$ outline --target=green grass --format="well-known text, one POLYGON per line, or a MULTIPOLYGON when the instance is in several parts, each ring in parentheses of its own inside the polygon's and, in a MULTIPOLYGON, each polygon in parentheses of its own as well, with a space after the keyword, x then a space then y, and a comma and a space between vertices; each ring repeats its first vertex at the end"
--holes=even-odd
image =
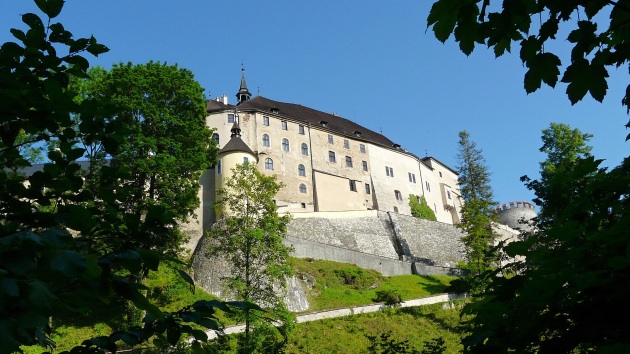
MULTIPOLYGON (((429 277, 413 275, 386 277, 375 271, 363 269, 351 264, 319 260, 290 258, 290 262, 299 278, 307 280, 304 283, 310 305, 308 312, 342 307, 373 304, 377 291, 390 290, 396 292, 403 300, 428 296, 443 292, 453 278, 444 276, 429 277)), ((122 305, 111 305, 107 307, 95 307, 85 314, 77 314, 69 311, 53 318, 53 329, 52 338, 57 344, 56 352, 70 349, 87 339, 111 334, 114 330, 124 327, 125 322, 122 305)), ((198 288, 193 293, 187 283, 170 267, 161 265, 158 272, 151 272, 145 283, 151 290, 149 296, 152 302, 165 311, 175 311, 193 303, 198 300, 210 300, 216 298, 198 288)), ((368 327, 344 327, 339 324, 357 323, 364 321, 371 324, 370 315, 365 315, 365 320, 354 319, 358 316, 337 320, 341 323, 333 326, 342 328, 339 341, 348 342, 357 341, 364 344, 367 340, 363 334, 373 335, 379 332, 367 325, 360 325, 368 327)), ((323 321, 323 324, 300 324, 294 333, 302 333, 300 328, 308 328, 314 332, 304 337, 308 342, 302 343, 292 334, 293 341, 292 348, 306 348, 318 340, 318 336, 322 336, 322 341, 329 334, 328 321, 323 321)), ((401 320, 408 320, 405 310, 396 310, 385 314, 375 314, 371 316, 386 316, 379 320, 389 324, 387 319, 393 316, 402 316, 401 320)), ((26 354, 38 354, 44 352, 44 348, 34 347, 24 347, 26 354)), ((220 320, 224 325, 234 324, 228 317, 219 312, 220 320)), ((388 324, 378 328, 398 331, 396 327, 388 324)), ((400 340, 408 338, 402 335, 400 340)))
MULTIPOLYGON (((59 352, 70 349, 81 344, 84 340, 101 336, 106 336, 125 326, 126 322, 124 316, 125 311, 122 304, 111 304, 106 307, 94 307, 88 313, 80 314, 69 310, 57 316, 53 317, 52 322, 53 331, 51 337, 57 344, 55 352, 59 352)), ((189 284, 185 282, 173 268, 160 264, 159 271, 150 273, 144 284, 150 288, 149 299, 162 310, 170 312, 178 310, 199 300, 211 300, 217 298, 198 288, 192 292, 189 284)), ((23 348, 26 354, 39 354, 45 352, 44 348, 32 346, 23 348)), ((225 325, 233 324, 222 312, 218 311, 219 321, 225 325)))
POLYGON ((309 312, 328 309, 369 304, 373 303, 376 296, 376 292, 380 290, 391 290, 400 295, 403 300, 424 297, 444 292, 453 278, 446 276, 429 276, 407 275, 385 277, 375 271, 360 268, 352 264, 320 260, 292 258, 290 261, 299 279, 303 279, 306 284, 305 288, 310 306, 309 312), (309 279, 315 278, 314 285, 309 279))
POLYGON ((290 335, 286 353, 367 353, 370 342, 367 336, 378 336, 384 333, 391 334, 390 338, 396 342, 408 341, 409 347, 422 352, 427 343, 440 338, 444 340, 444 346, 440 353, 460 353, 463 349, 460 343, 462 338, 466 333, 465 329, 460 326, 460 313, 463 302, 457 301, 455 309, 443 309, 442 304, 411 308, 391 309, 386 311, 305 323, 297 325, 290 335))
MULTIPOLYGON (((454 308, 443 308, 443 304, 438 304, 412 308, 397 308, 379 312, 297 324, 295 328, 290 332, 284 352, 289 354, 316 353, 370 353, 369 348, 371 344, 369 336, 378 338, 384 334, 394 343, 405 343, 407 351, 414 350, 418 353, 426 354, 431 353, 460 353, 464 350, 460 340, 468 334, 465 327, 461 326, 460 315, 464 301, 459 300, 454 303, 454 308), (439 350, 429 350, 431 344, 438 344, 439 350)), ((222 338, 220 342, 209 343, 205 346, 208 353, 234 353, 237 349, 237 335, 222 338)), ((377 353, 383 353, 384 349, 382 345, 377 353)), ((389 354, 402 351, 388 351, 389 354)), ((182 354, 190 351, 182 350, 182 354)))

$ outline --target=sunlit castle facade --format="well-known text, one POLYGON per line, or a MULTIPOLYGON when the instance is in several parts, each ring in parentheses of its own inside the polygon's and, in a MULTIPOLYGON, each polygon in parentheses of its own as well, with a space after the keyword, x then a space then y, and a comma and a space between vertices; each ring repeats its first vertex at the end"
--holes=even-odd
POLYGON ((459 222, 462 203, 456 174, 454 170, 432 157, 421 158, 403 149, 386 137, 344 118, 300 105, 274 101, 261 96, 253 97, 247 88, 244 70, 235 105, 229 104, 225 96, 210 101, 207 106, 206 126, 215 129, 214 137, 220 149, 218 163, 207 171, 202 180, 203 189, 204 227, 215 220, 210 206, 216 201, 216 192, 230 175, 230 169, 244 162, 255 163, 261 172, 277 176, 278 181, 285 185, 275 197, 279 212, 295 213, 374 210, 389 211, 410 215, 409 195, 424 196, 428 204, 434 211, 439 222, 454 224, 459 222))

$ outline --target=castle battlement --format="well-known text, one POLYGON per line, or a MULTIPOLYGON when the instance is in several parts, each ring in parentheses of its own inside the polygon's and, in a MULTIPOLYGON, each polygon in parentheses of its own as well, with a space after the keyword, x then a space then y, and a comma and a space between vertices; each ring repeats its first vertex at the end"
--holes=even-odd
POLYGON ((515 208, 525 208, 534 209, 535 211, 535 206, 529 202, 525 201, 510 201, 509 203, 505 203, 497 207, 496 210, 498 212, 502 210, 509 210, 515 208))

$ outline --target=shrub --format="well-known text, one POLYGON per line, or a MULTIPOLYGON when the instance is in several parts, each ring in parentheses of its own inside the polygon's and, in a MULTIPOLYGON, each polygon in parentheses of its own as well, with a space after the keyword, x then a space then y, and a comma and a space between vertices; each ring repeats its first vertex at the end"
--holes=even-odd
POLYGON ((424 196, 421 196, 419 200, 417 195, 409 194, 409 205, 411 209, 411 214, 415 217, 432 221, 437 221, 434 211, 429 207, 424 196))
POLYGON ((400 294, 396 290, 388 289, 383 289, 385 290, 380 290, 376 292, 376 297, 374 301, 383 303, 388 306, 399 306, 402 302, 402 298, 400 294))

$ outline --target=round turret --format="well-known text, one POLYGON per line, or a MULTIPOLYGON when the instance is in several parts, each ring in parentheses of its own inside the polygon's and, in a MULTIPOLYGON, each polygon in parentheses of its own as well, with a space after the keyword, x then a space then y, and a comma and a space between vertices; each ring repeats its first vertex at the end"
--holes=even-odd
POLYGON ((531 231, 533 228, 531 224, 521 222, 523 221, 530 221, 537 216, 536 209, 532 203, 525 201, 521 201, 513 202, 513 201, 506 204, 503 204, 496 209, 500 223, 508 226, 511 228, 526 231, 531 231))

